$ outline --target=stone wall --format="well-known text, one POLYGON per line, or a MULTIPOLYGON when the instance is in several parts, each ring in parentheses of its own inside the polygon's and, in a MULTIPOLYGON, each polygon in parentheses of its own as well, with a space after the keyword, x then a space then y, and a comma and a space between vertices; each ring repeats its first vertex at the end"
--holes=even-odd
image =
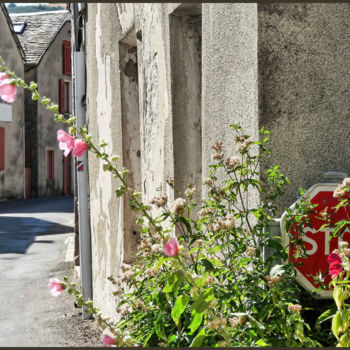
MULTIPOLYGON (((9 108, 12 109, 12 121, 2 121, 0 116, 0 128, 4 128, 5 132, 5 169, 0 171, 0 199, 20 198, 24 198, 24 94, 23 89, 19 88, 15 102, 11 104, 9 108)), ((0 35, 1 39, 0 54, 7 64, 10 69, 16 73, 19 77, 24 78, 24 73, 23 62, 21 54, 11 33, 9 25, 1 7, 0 10, 0 35)), ((0 104, 5 104, 1 100, 0 104)))
MULTIPOLYGON (((120 91, 119 41, 122 37, 120 26, 117 21, 118 16, 116 4, 89 4, 87 16, 86 37, 87 94, 86 98, 87 104, 86 114, 89 132, 93 136, 92 141, 98 145, 102 139, 109 143, 105 151, 123 156, 122 143, 122 123, 120 102, 121 98, 120 91)), ((110 275, 116 276, 120 266, 123 253, 123 200, 115 198, 116 182, 109 173, 103 171, 102 162, 93 155, 89 154, 90 211, 91 215, 92 260, 93 288, 93 298, 104 313, 110 315, 116 306, 115 298, 110 294, 113 290, 112 285, 106 278, 110 275)))
POLYGON ((259 4, 259 42, 258 46, 259 68, 259 124, 271 130, 271 147, 274 153, 266 165, 279 164, 281 170, 291 181, 286 193, 279 203, 281 209, 292 204, 298 196, 298 187, 308 188, 315 183, 323 181, 323 174, 327 171, 341 171, 350 174, 350 159, 348 151, 350 144, 349 124, 350 118, 350 97, 349 82, 347 78, 350 67, 350 4, 288 4, 275 5, 259 4))

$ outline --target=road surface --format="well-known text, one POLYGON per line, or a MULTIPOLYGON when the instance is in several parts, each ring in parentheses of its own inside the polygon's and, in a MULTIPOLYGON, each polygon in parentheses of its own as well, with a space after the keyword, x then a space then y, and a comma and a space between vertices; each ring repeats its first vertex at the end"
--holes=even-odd
POLYGON ((7 201, 0 201, 0 301, 1 305, 0 322, 0 346, 100 346, 101 333, 91 320, 82 322, 79 309, 75 309, 72 298, 65 292, 56 298, 51 295, 48 286, 48 281, 51 276, 61 278, 66 274, 71 275, 73 266, 73 198, 61 196, 42 199, 7 201))

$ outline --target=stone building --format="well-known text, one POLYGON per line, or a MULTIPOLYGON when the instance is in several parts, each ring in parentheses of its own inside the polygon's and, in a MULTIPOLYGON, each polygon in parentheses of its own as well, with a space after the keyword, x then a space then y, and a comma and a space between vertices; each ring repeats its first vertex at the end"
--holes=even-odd
MULTIPOLYGON (((71 85, 71 48, 70 44, 71 32, 70 13, 66 10, 61 11, 19 14, 11 14, 11 19, 19 41, 24 51, 24 78, 26 82, 34 81, 38 83, 38 88, 41 95, 50 97, 54 102, 59 103, 60 112, 67 114, 71 113, 72 90, 71 85)), ((52 114, 46 110, 41 104, 31 100, 31 94, 26 90, 25 95, 25 161, 26 183, 26 198, 41 196, 48 196, 71 193, 71 157, 64 158, 61 151, 57 148, 56 133, 63 126, 54 122, 52 114)))
MULTIPOLYGON (((141 191, 144 202, 148 202, 154 195, 165 194, 173 201, 174 194, 164 181, 171 177, 181 192, 189 181, 197 185, 200 198, 201 183, 208 173, 208 165, 211 161, 211 145, 217 140, 223 140, 228 150, 231 146, 232 133, 229 124, 239 122, 254 139, 258 138, 258 131, 263 126, 271 131, 272 157, 262 165, 262 170, 273 164, 279 164, 282 172, 290 178, 291 184, 279 204, 280 212, 298 197, 298 187, 309 188, 313 183, 322 182, 325 171, 341 171, 349 173, 350 168, 349 145, 350 91, 347 77, 350 69, 350 4, 300 4, 285 3, 279 4, 233 3, 218 4, 120 3, 89 4, 80 11, 80 20, 85 17, 84 32, 86 59, 86 104, 88 128, 96 144, 101 140, 108 142, 107 152, 122 155, 123 164, 131 170, 130 183, 141 191)), ((111 294, 112 286, 105 278, 111 274, 116 276, 123 261, 129 262, 139 234, 132 215, 123 200, 115 197, 116 182, 108 172, 104 172, 100 161, 90 154, 89 161, 93 293, 96 304, 107 314, 113 314, 115 301, 111 294)), ((259 195, 252 195, 252 203, 260 200, 259 195)))
MULTIPOLYGON (((10 104, 0 100, 0 199, 15 198, 23 198, 24 194, 24 98, 24 90, 18 89, 16 101, 10 104)), ((22 77, 24 70, 23 63, 23 51, 14 31, 11 24, 5 5, 0 3, 0 35, 1 39, 0 54, 3 58, 11 70, 15 71, 22 77)))

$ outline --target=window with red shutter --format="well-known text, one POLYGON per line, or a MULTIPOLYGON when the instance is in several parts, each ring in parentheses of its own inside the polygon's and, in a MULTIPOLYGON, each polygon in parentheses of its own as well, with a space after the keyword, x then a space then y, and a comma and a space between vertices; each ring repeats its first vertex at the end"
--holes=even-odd
POLYGON ((5 169, 5 131, 3 127, 0 127, 0 171, 5 169))
POLYGON ((48 150, 47 153, 47 179, 54 179, 55 170, 54 161, 54 151, 52 150, 48 150))
POLYGON ((63 40, 62 45, 62 62, 63 74, 70 75, 72 74, 71 65, 71 42, 69 41, 63 40))

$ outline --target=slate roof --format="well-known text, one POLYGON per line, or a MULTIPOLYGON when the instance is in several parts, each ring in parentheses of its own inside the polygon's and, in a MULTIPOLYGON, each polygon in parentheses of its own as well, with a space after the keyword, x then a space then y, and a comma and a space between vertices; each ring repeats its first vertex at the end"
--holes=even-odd
POLYGON ((65 10, 63 11, 41 12, 37 13, 17 14, 10 14, 11 22, 26 22, 26 26, 22 34, 17 34, 17 36, 24 52, 24 58, 25 64, 32 65, 38 65, 43 55, 46 51, 65 22, 70 20, 70 12, 65 10))

